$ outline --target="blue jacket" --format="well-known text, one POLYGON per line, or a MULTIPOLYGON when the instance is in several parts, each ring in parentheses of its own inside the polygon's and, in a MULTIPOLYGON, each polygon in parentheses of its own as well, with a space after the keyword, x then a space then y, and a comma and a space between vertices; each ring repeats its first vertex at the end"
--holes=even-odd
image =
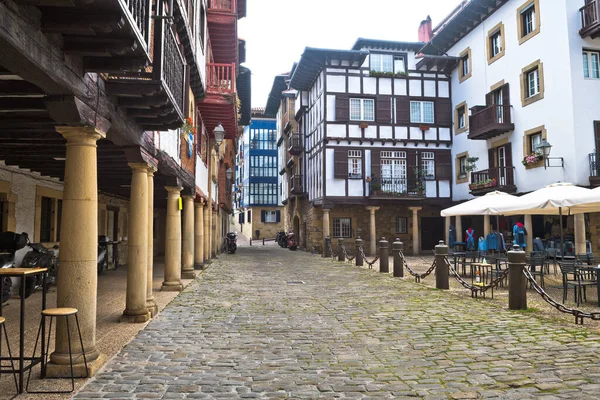
POLYGON ((492 232, 486 236, 486 241, 487 249, 490 250, 498 250, 498 236, 496 233, 492 232))

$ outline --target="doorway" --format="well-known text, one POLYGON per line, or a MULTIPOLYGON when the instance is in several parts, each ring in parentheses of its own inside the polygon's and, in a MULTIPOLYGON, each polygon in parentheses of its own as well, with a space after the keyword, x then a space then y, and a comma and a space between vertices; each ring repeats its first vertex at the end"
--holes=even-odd
POLYGON ((296 240, 296 241, 300 240, 301 235, 300 234, 300 224, 299 217, 297 216, 295 216, 293 222, 293 230, 296 240))
POLYGON ((445 236, 445 222, 443 217, 420 217, 421 230, 420 228, 421 236, 421 251, 434 251, 435 247, 439 242, 440 240, 444 240, 445 236))

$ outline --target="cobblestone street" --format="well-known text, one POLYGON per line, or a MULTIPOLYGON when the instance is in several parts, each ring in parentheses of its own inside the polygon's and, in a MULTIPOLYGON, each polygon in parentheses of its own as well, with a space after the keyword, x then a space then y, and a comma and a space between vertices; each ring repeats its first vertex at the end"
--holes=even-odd
POLYGON ((396 279, 374 271, 331 262, 316 255, 269 246, 241 247, 235 255, 223 255, 169 305, 92 379, 75 395, 77 399, 105 398, 226 399, 251 398, 330 399, 336 398, 369 399, 393 398, 460 399, 491 398, 511 399, 540 398, 598 399, 600 395, 600 335, 591 329, 540 318, 527 312, 510 312, 493 303, 432 289, 416 283, 410 278, 396 279))

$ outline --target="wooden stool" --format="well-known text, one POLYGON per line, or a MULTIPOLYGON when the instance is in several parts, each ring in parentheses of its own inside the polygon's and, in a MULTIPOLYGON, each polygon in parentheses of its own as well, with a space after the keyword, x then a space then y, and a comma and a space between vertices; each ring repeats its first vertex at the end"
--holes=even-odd
MULTIPOLYGON (((6 326, 5 324, 6 320, 4 317, 0 316, 0 325, 1 325, 3 329, 9 356, 8 359, 9 359, 11 363, 11 367, 15 384, 17 391, 17 395, 19 392, 19 388, 15 371, 15 368, 11 352, 7 333, 6 326)), ((0 333, 0 378, 2 370, 1 366, 2 352, 1 335, 1 331, 0 333)))
POLYGON ((69 317, 74 315, 82 351, 75 359, 75 360, 82 356, 83 356, 86 373, 85 378, 89 377, 87 362, 83 345, 83 342, 77 315, 78 311, 76 308, 50 308, 42 311, 42 317, 38 331, 34 348, 33 355, 35 357, 38 343, 44 324, 45 318, 49 317, 50 321, 47 344, 45 348, 45 354, 41 355, 42 359, 41 366, 41 379, 45 378, 45 369, 48 362, 48 358, 50 338, 50 334, 52 331, 52 322, 54 317, 65 317, 68 340, 71 378, 71 391, 29 391, 29 382, 32 368, 30 369, 27 381, 26 391, 30 393, 72 393, 75 388, 74 382, 73 359, 71 344, 71 336, 69 322, 69 317))

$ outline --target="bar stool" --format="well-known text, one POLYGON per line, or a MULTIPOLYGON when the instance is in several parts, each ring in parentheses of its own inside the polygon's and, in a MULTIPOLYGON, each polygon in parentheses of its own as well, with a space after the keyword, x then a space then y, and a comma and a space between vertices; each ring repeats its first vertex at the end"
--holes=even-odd
POLYGON ((49 317, 50 319, 47 344, 45 348, 45 354, 41 354, 41 379, 45 378, 45 369, 48 362, 48 358, 50 339, 50 334, 52 331, 52 324, 53 318, 64 317, 66 322, 67 335, 68 339, 71 380, 71 391, 29 391, 29 382, 32 368, 30 369, 27 381, 26 391, 30 393, 71 393, 75 390, 73 364, 73 357, 71 343, 71 335, 69 323, 69 317, 74 315, 82 351, 75 359, 76 361, 79 357, 83 356, 86 373, 85 378, 89 377, 88 367, 86 358, 77 314, 78 310, 75 308, 50 308, 42 311, 42 317, 38 331, 34 347, 33 356, 34 358, 36 352, 39 339, 42 333, 46 333, 41 331, 44 326, 45 318, 49 317))
MULTIPOLYGON (((6 326, 5 324, 6 320, 4 317, 0 316, 0 325, 1 325, 3 329, 9 356, 9 359, 11 363, 11 367, 16 388, 17 392, 18 395, 19 392, 19 388, 16 375, 16 372, 11 352, 7 333, 6 326)), ((1 368, 2 351, 1 336, 1 332, 0 334, 0 376, 1 378, 2 366, 1 368)))

